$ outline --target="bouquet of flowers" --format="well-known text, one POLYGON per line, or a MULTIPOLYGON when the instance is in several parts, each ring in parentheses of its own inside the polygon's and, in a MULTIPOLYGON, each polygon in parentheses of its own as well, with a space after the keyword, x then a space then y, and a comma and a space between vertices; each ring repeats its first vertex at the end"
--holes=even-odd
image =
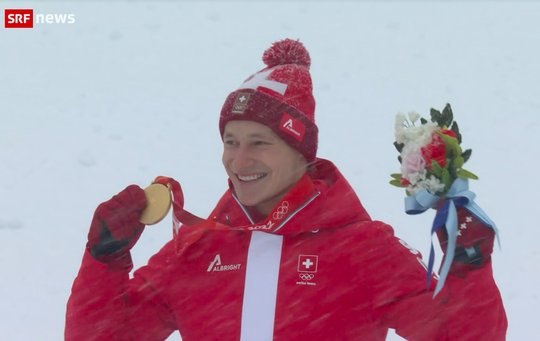
MULTIPOLYGON (((442 288, 455 256, 457 237, 467 229, 467 225, 474 217, 478 224, 490 228, 497 234, 496 226, 474 201, 475 195, 468 188, 468 179, 477 180, 477 176, 463 167, 471 155, 472 149, 462 150, 461 145, 462 139, 458 125, 454 120, 453 114, 450 104, 446 104, 442 112, 432 108, 430 121, 413 112, 407 115, 401 114, 396 115, 394 145, 399 153, 398 159, 401 165, 401 173, 391 174, 392 179, 389 183, 395 186, 405 188, 407 196, 405 200, 405 210, 407 214, 420 214, 432 207, 437 210, 431 231, 432 235, 436 233, 448 239, 440 242, 446 246, 445 256, 440 272, 440 278, 434 293, 436 295, 442 288), (457 208, 467 211, 467 222, 458 222, 457 208)), ((428 264, 427 283, 429 287, 431 279, 434 261, 434 252, 432 243, 428 264)), ((475 249, 462 238, 459 246, 469 254, 474 254, 475 249)))
POLYGON ((421 118, 419 114, 414 112, 409 113, 407 118, 403 113, 396 116, 395 129, 396 140, 394 145, 400 154, 398 159, 401 164, 401 173, 391 174, 392 179, 389 184, 406 188, 407 195, 414 195, 424 189, 437 196, 443 198, 456 178, 469 179, 479 179, 476 175, 463 168, 464 163, 471 157, 472 149, 462 150, 461 145, 462 139, 457 122, 453 121, 453 114, 450 104, 447 104, 442 112, 431 108, 431 121, 421 118))

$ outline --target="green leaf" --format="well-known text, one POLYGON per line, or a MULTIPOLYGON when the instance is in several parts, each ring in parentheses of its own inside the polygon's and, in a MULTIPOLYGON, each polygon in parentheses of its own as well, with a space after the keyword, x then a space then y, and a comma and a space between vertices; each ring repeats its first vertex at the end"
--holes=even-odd
POLYGON ((459 128, 457 122, 454 121, 451 127, 451 129, 457 136, 458 143, 460 143, 460 145, 462 141, 462 137, 459 131, 459 128))
POLYGON ((394 179, 401 180, 402 176, 400 173, 394 173, 390 175, 392 176, 391 177, 394 179))
POLYGON ((397 187, 407 187, 404 185, 402 185, 400 181, 395 179, 392 180, 388 182, 390 183, 390 184, 397 187))
POLYGON ((441 178, 442 174, 442 169, 441 167, 436 161, 432 160, 431 164, 433 173, 437 178, 441 178))
POLYGON ((401 153, 402 149, 403 149, 404 145, 403 143, 398 143, 396 140, 393 144, 399 153, 401 153))
POLYGON ((445 144, 446 148, 446 154, 448 157, 452 159, 461 154, 461 148, 458 143, 457 139, 454 138, 450 136, 441 133, 439 134, 438 134, 443 140, 445 144))
POLYGON ((450 127, 451 124, 453 120, 453 113, 451 107, 449 103, 447 103, 443 110, 442 115, 442 120, 443 126, 450 127))
POLYGON ((478 176, 473 173, 462 168, 458 170, 457 175, 460 178, 469 179, 478 180, 478 176))
POLYGON ((451 177, 449 172, 448 169, 444 168, 443 170, 442 168, 441 180, 444 185, 445 185, 445 189, 447 189, 450 187, 451 183, 451 177))
POLYGON ((400 154, 398 157, 397 157, 400 164, 402 163, 402 158, 400 154))
POLYGON ((461 156, 459 156, 455 158, 453 162, 453 166, 457 169, 459 169, 463 166, 464 162, 465 162, 463 157, 461 156))
POLYGON ((430 113, 431 117, 431 121, 438 124, 439 125, 441 124, 442 116, 441 112, 433 108, 431 108, 430 113))
POLYGON ((425 124, 429 122, 424 118, 420 118, 420 121, 423 126, 425 124))
POLYGON ((469 160, 469 159, 472 153, 472 150, 470 149, 468 149, 464 151, 461 155, 463 158, 465 163, 466 162, 469 160))

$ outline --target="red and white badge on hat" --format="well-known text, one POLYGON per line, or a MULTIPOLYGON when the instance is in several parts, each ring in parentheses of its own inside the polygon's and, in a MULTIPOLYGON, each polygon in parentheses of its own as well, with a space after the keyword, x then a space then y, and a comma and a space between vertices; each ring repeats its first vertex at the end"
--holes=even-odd
POLYGON ((280 129, 293 137, 302 143, 304 137, 306 128, 304 124, 300 120, 296 119, 290 115, 288 113, 284 112, 281 119, 280 124, 280 129))

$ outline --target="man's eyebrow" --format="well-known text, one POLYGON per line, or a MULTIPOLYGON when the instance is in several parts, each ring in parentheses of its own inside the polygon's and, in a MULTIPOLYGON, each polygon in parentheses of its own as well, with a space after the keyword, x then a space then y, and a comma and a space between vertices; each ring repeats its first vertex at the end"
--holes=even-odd
POLYGON ((270 139, 271 137, 271 135, 263 133, 255 133, 248 135, 248 138, 259 138, 270 139))

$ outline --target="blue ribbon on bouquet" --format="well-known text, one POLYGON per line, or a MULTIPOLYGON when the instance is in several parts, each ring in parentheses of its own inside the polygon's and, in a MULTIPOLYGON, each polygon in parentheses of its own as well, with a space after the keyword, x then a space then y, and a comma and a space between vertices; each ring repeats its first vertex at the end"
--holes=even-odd
POLYGON ((475 194, 468 189, 468 180, 464 179, 458 178, 452 184, 445 197, 441 198, 425 190, 420 191, 416 195, 405 198, 405 210, 407 214, 419 214, 436 205, 439 200, 443 200, 443 205, 437 211, 431 231, 431 248, 429 258, 427 273, 427 286, 429 287, 432 276, 434 261, 433 234, 445 226, 448 234, 448 241, 444 261, 439 276, 440 278, 435 289, 434 297, 438 294, 443 287, 455 255, 455 250, 458 231, 457 211, 456 207, 464 207, 485 225, 493 229, 496 235, 498 244, 500 246, 498 231, 495 224, 479 206, 474 202, 475 194))

